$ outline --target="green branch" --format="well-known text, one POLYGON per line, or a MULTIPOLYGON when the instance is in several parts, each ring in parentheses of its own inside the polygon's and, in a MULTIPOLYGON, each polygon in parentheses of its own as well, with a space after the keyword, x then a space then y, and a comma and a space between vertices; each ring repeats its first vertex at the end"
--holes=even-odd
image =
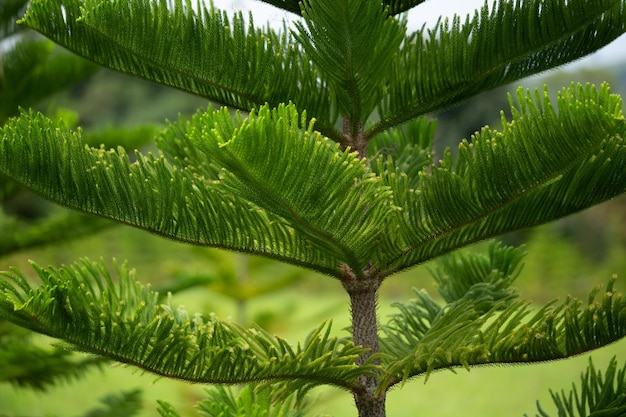
POLYGON ((110 275, 103 262, 97 263, 84 260, 67 267, 45 269, 32 264, 44 285, 33 289, 20 272, 16 271, 3 273, 0 283, 0 316, 21 326, 68 342, 76 349, 130 364, 159 375, 192 382, 232 384, 258 382, 271 384, 287 394, 295 389, 305 391, 319 385, 331 385, 350 390, 356 383, 357 377, 371 372, 371 366, 356 367, 355 361, 363 352, 363 348, 356 347, 346 339, 331 337, 329 324, 323 324, 310 334, 304 344, 293 347, 284 340, 268 334, 260 328, 245 329, 235 324, 204 317, 199 314, 190 315, 181 307, 159 304, 158 294, 134 280, 134 273, 124 265, 116 266, 117 278, 110 275))

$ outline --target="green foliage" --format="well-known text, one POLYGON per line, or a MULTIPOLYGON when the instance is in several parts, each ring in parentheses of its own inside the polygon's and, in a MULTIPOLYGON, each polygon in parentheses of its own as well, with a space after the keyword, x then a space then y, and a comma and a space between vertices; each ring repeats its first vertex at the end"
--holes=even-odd
POLYGON ((140 410, 141 402, 141 391, 137 390, 129 391, 107 396, 101 400, 104 407, 96 408, 85 414, 84 417, 106 417, 133 416, 140 410))
MULTIPOLYGON (((23 249, 52 244, 95 233, 115 225, 113 222, 76 212, 45 207, 41 207, 41 214, 33 216, 36 218, 22 218, 19 206, 16 213, 10 213, 9 209, 12 201, 24 195, 25 191, 14 182, 3 177, 0 180, 0 202, 6 203, 5 210, 0 210, 0 227, 3 237, 0 243, 0 257, 23 249)), ((144 125, 130 129, 110 129, 91 133, 84 138, 88 143, 112 145, 118 143, 123 143, 127 146, 140 146, 149 141, 158 130, 155 126, 144 125)))
POLYGON ((442 260, 435 276, 446 303, 443 307, 423 291, 416 291, 417 298, 406 303, 393 304, 401 311, 392 316, 389 324, 383 327, 386 338, 381 338, 383 358, 387 375, 383 380, 383 388, 422 374, 428 375, 435 370, 460 366, 467 368, 480 364, 536 362, 566 358, 603 346, 626 335, 624 320, 626 301, 621 294, 614 292, 614 279, 609 282, 605 290, 597 286, 590 294, 586 304, 572 298, 557 306, 553 301, 533 313, 529 303, 518 300, 510 286, 519 273, 517 267, 521 259, 521 251, 492 243, 489 257, 471 254, 465 256, 450 255, 442 260))
POLYGON ((63 90, 75 83, 87 78, 97 71, 98 67, 81 58, 55 47, 53 41, 34 38, 26 35, 23 27, 16 26, 15 22, 26 6, 27 0, 5 0, 0 5, 0 40, 13 38, 14 46, 4 45, 0 54, 0 124, 4 123, 7 118, 18 114, 18 106, 26 107, 33 105, 50 95, 63 90))
POLYGON ((368 0, 348 0, 333 4, 310 1, 303 2, 302 6, 304 22, 296 22, 297 33, 296 39, 310 58, 319 65, 321 74, 327 81, 330 89, 335 92, 339 113, 352 122, 349 127, 351 135, 358 136, 359 124, 369 117, 384 93, 383 89, 395 55, 403 40, 405 29, 398 21, 388 18, 381 10, 381 5, 368 0), (362 21, 367 21, 369 25, 361 25, 362 21), (372 37, 370 33, 376 33, 377 37, 372 37))
POLYGON ((247 329, 214 317, 204 318, 200 314, 190 315, 183 307, 159 303, 158 294, 136 281, 135 274, 124 265, 116 266, 117 278, 110 275, 103 262, 95 263, 84 260, 68 267, 44 269, 35 264, 33 266, 44 285, 33 289, 23 275, 16 271, 3 274, 5 280, 0 283, 0 315, 23 327, 68 341, 77 350, 98 354, 140 367, 158 375, 194 382, 230 384, 273 380, 274 395, 287 395, 295 388, 305 391, 322 383, 350 389, 358 376, 372 372, 369 366, 357 367, 353 362, 364 351, 344 338, 340 339, 330 336, 330 323, 323 323, 309 335, 304 343, 293 347, 284 340, 256 327, 247 329))
MULTIPOLYGON (((581 375, 580 388, 573 384, 572 390, 567 394, 564 390, 559 393, 551 392, 552 398, 556 406, 559 417, 618 417, 626 414, 626 367, 617 370, 617 360, 613 356, 603 376, 601 371, 597 371, 590 358, 587 371, 581 375)), ((543 410, 541 406, 537 404, 539 413, 536 417, 549 417, 550 415, 543 410)))
POLYGON ((496 302, 507 301, 516 297, 515 289, 510 287, 519 275, 524 254, 522 248, 505 247, 495 242, 489 244, 488 256, 470 253, 465 256, 458 256, 454 253, 440 259, 435 268, 433 274, 439 293, 447 303, 453 303, 467 296, 476 301, 476 305, 486 303, 479 311, 489 311, 496 302))
POLYGON ((427 375, 436 370, 499 363, 541 362, 564 358, 603 346, 626 335, 626 327, 623 315, 626 310, 626 298, 613 290, 613 280, 603 292, 599 286, 590 295, 586 305, 572 298, 560 305, 549 304, 533 313, 528 303, 516 300, 510 287, 518 273, 521 251, 493 243, 488 255, 451 255, 440 264, 447 274, 438 276, 440 288, 449 295, 450 282, 464 281, 465 293, 457 284, 458 293, 442 306, 423 292, 416 292, 417 300, 395 304, 399 310, 383 328, 385 337, 381 338, 380 364, 355 365, 354 361, 364 351, 345 338, 330 337, 330 325, 324 324, 310 334, 304 343, 294 348, 284 340, 255 327, 247 329, 215 318, 188 314, 184 308, 174 306, 171 301, 160 305, 158 294, 136 281, 133 271, 123 265, 116 267, 117 277, 111 276, 103 263, 93 263, 85 260, 67 267, 46 269, 33 265, 43 283, 40 288, 33 288, 17 271, 5 273, 0 296, 0 315, 23 327, 66 340, 73 349, 101 355, 140 367, 158 375, 194 382, 231 384, 246 382, 264 383, 273 396, 285 400, 296 390, 301 394, 320 384, 337 386, 349 390, 354 389, 358 377, 375 373, 381 376, 380 393, 415 376, 427 375))
POLYGON ((379 107, 380 121, 370 130, 373 134, 425 113, 448 107, 474 95, 577 59, 590 53, 621 35, 625 31, 624 3, 618 0, 532 1, 509 1, 499 0, 496 7, 491 8, 486 5, 471 18, 467 17, 464 22, 457 16, 452 21, 442 20, 432 29, 424 28, 407 36, 390 70, 387 92, 379 107))
MULTIPOLYGON (((31 106, 90 77, 98 70, 97 66, 75 55, 56 47, 52 41, 34 37, 32 32, 25 31, 14 23, 25 7, 26 1, 12 0, 0 3, 0 31, 5 37, 13 36, 14 45, 3 45, 0 58, 0 125, 4 124, 9 117, 19 114, 20 107, 31 106)), ((62 241, 97 232, 105 228, 111 227, 114 223, 105 221, 73 212, 54 210, 47 206, 40 207, 31 219, 21 213, 24 209, 18 201, 29 194, 16 183, 4 176, 0 176, 0 203, 4 206, 0 212, 0 230, 2 237, 0 244, 0 256, 28 248, 62 241)), ((157 130, 154 126, 147 125, 127 130, 117 128, 90 133, 85 141, 96 146, 103 144, 113 146, 121 144, 133 148, 143 145, 153 138, 157 130)), ((76 114, 66 109, 57 109, 51 118, 62 120, 72 126, 78 122, 76 114)), ((25 209, 32 211, 32 205, 25 209)))
POLYGON ((447 154, 439 165, 429 165, 417 173, 419 189, 410 189, 407 174, 388 166, 384 178, 369 173, 365 161, 339 149, 309 127, 304 132, 298 128, 307 120, 290 105, 271 110, 265 106, 245 119, 224 110, 198 113, 191 121, 171 126, 159 142, 166 154, 157 156, 137 154, 138 163, 131 163, 124 149, 86 148, 79 134, 34 113, 10 121, 1 131, 5 139, 0 144, 0 169, 53 201, 189 243, 219 247, 271 257, 339 277, 343 276, 345 264, 359 276, 372 261, 381 278, 481 239, 553 220, 613 197, 626 189, 626 175, 612 164, 626 156, 621 100, 604 85, 598 90, 590 86, 573 86, 560 93, 557 110, 552 107, 546 94, 519 92, 513 120, 505 123, 501 133, 485 127, 470 143, 461 143, 456 161, 447 154), (536 134, 544 138, 539 147, 533 140, 536 134), (95 187, 99 194, 87 193, 95 187), (217 221, 228 217, 229 223, 217 221))
POLYGON ((17 46, 2 54, 0 77, 0 123, 4 122, 7 118, 18 114, 18 106, 28 107, 37 103, 44 98, 67 88, 73 84, 94 74, 98 68, 87 61, 67 52, 60 52, 50 40, 29 40, 19 40, 17 46))
POLYGON ((175 1, 175 10, 172 14, 166 1, 124 1, 110 2, 89 1, 39 2, 32 2, 29 11, 23 18, 23 22, 71 50, 100 64, 116 70, 187 91, 233 107, 248 110, 267 102, 274 106, 289 99, 310 111, 315 111, 318 120, 330 129, 334 124, 327 104, 320 101, 320 96, 327 88, 318 82, 316 71, 311 68, 300 49, 289 47, 292 38, 286 33, 279 34, 268 28, 262 31, 245 22, 241 14, 230 19, 221 10, 201 8, 197 16, 189 2, 175 1), (172 47, 171 39, 179 39, 181 47, 172 47), (150 33, 159 33, 159 36, 144 36, 150 33))
MULTIPOLYGON (((0 280, 0 315, 23 327, 67 341, 72 349, 98 354, 167 377, 194 382, 229 384, 261 384, 259 389, 246 388, 237 399, 220 388, 198 407, 204 415, 269 415, 286 413, 310 388, 330 384, 352 393, 361 417, 385 416, 385 392, 408 379, 442 369, 492 364, 539 362, 564 358, 603 346, 626 335, 626 302, 609 281, 606 291, 593 290, 585 304, 571 298, 560 304, 552 302, 535 311, 510 287, 519 273, 522 251, 492 243, 487 256, 450 253, 477 241, 559 219, 626 192, 626 130, 621 101, 607 86, 571 85, 550 101, 548 90, 519 91, 510 99, 511 117, 501 116, 501 129, 485 127, 459 146, 455 157, 447 149, 439 162, 434 160, 435 125, 424 115, 449 107, 479 93, 574 60, 600 48, 626 31, 626 2, 618 0, 499 1, 462 20, 458 16, 408 34, 406 18, 397 15, 422 1, 324 0, 313 1, 267 0, 303 17, 289 30, 258 29, 253 19, 180 0, 33 0, 21 23, 99 65, 192 93, 231 107, 197 112, 189 121, 181 118, 156 136, 157 152, 129 154, 124 147, 93 146, 81 130, 29 110, 0 127, 0 172, 54 202, 183 242, 258 255, 311 269, 339 280, 350 297, 352 322, 350 337, 332 337, 329 323, 322 323, 295 347, 257 327, 247 328, 209 316, 191 315, 137 281, 124 263, 112 275, 104 264, 85 260, 61 268, 33 266, 43 284, 36 288, 15 268, 0 280), (443 304, 421 291, 413 301, 395 304, 400 311, 379 328, 376 311, 377 290, 389 276, 446 254, 434 272, 443 304), (287 401, 272 409, 269 398, 287 401)), ((178 416, 171 405, 160 402, 162 416, 178 416)))
POLYGON ((32 334, 16 327, 5 321, 0 321, 0 381, 7 382, 20 387, 29 387, 41 391, 46 390, 60 381, 77 379, 93 368, 101 365, 108 360, 101 357, 85 358, 78 360, 67 351, 57 347, 49 348, 44 348, 32 342, 32 334))
POLYGON ((266 389, 257 390, 252 386, 247 386, 241 390, 236 397, 232 392, 223 387, 215 387, 207 392, 207 397, 197 405, 199 413, 204 417, 237 417, 241 416, 252 417, 303 417, 307 411, 307 404, 296 401, 295 396, 291 396, 281 403, 272 403, 270 390, 266 389))

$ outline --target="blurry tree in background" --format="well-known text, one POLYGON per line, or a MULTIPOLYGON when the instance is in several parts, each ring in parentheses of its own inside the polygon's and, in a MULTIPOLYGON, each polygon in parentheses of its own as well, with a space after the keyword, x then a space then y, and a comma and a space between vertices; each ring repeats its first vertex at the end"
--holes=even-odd
MULTIPOLYGON (((51 100, 77 84, 86 83, 98 72, 99 67, 57 46, 52 41, 14 22, 25 12, 27 0, 1 0, 0 5, 0 127, 11 117, 19 114, 20 108, 39 107, 56 120, 61 120, 69 126, 76 126, 81 117, 72 107, 56 106, 51 100)), ((117 223, 61 208, 36 195, 0 173, 0 258, 30 248, 58 244, 63 241, 92 235, 117 224, 117 223)), ((82 358, 64 349, 56 347, 46 348, 33 341, 33 334, 0 319, 0 382, 9 382, 17 386, 44 391, 62 381, 80 378, 108 360, 104 358, 82 358)), ((143 145, 154 136, 157 130, 155 126, 143 124, 124 131, 119 125, 115 129, 90 131, 86 136, 88 142, 96 145, 137 147, 143 145)), ((113 410, 119 401, 137 406, 138 392, 132 391, 110 403, 113 410)))

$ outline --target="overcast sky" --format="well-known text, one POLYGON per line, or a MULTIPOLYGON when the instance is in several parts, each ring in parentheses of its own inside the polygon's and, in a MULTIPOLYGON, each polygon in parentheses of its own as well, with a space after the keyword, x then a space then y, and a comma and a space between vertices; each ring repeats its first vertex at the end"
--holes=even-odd
MULTIPOLYGON (((427 1, 409 12, 409 25, 411 29, 417 29, 425 22, 429 25, 433 25, 441 15, 450 17, 455 13, 464 16, 485 4, 483 0, 438 0, 436 1, 427 1)), ((213 0, 216 7, 225 10, 236 10, 252 11, 256 23, 267 21, 278 28, 282 25, 283 17, 293 18, 293 14, 284 14, 278 9, 256 0, 213 0)), ((626 36, 623 36, 613 43, 592 55, 578 61, 573 65, 588 66, 595 66, 626 61, 626 36)), ((489 4, 493 4, 493 0, 489 0, 489 4)))

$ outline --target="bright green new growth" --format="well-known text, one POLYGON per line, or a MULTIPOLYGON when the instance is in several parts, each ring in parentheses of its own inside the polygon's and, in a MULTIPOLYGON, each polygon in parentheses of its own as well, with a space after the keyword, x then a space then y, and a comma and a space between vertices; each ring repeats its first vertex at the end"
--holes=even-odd
POLYGON ((72 132, 35 113, 9 121, 3 129, 5 139, 0 145, 0 159, 8 174, 49 199, 67 206, 133 225, 180 241, 264 255, 310 268, 342 279, 347 268, 361 278, 367 269, 379 279, 478 240, 559 218, 605 200, 622 191, 626 174, 608 162, 626 156, 623 137, 626 127, 621 111, 621 100, 604 85, 598 92, 592 87, 573 87, 560 93, 558 113, 551 107, 546 95, 519 95, 520 109, 513 108, 514 120, 505 124, 502 133, 486 128, 476 134, 472 143, 461 143, 456 161, 447 153, 439 166, 426 165, 411 179, 390 159, 379 156, 373 159, 379 175, 368 172, 365 160, 342 150, 315 132, 291 104, 272 110, 265 106, 245 118, 233 117, 225 110, 198 113, 190 122, 170 127, 159 140, 165 154, 137 156, 137 163, 131 164, 124 150, 85 148, 78 132, 72 132), (531 144, 535 134, 549 139, 539 145, 531 144), (302 124, 310 127, 305 132, 297 127, 302 124), (503 137, 508 145, 500 146, 503 137))
MULTIPOLYGON (((626 30, 626 3, 616 0, 498 2, 467 18, 441 22, 434 28, 408 33, 406 18, 395 16, 422 1, 329 0, 269 2, 303 17, 290 32, 260 29, 240 15, 230 19, 216 8, 203 8, 190 2, 34 0, 21 22, 73 51, 110 68, 193 93, 238 110, 210 108, 171 125, 156 138, 158 152, 151 154, 86 145, 82 132, 29 110, 0 128, 0 172, 51 200, 71 208, 137 227, 178 241, 263 256, 314 270, 339 280, 351 298, 352 336, 335 338, 324 323, 297 347, 262 331, 188 313, 169 304, 160 305, 157 294, 138 282, 124 264, 114 278, 104 264, 86 260, 61 268, 34 266, 43 286, 33 287, 19 271, 6 272, 0 282, 0 315, 24 327, 68 341, 73 348, 109 357, 168 377, 203 383, 259 383, 266 394, 289 402, 317 385, 333 385, 353 393, 360 417, 385 416, 385 393, 393 386, 440 369, 495 363, 537 362, 568 357, 603 346, 626 335, 625 301, 609 281, 606 291, 593 290, 586 305, 570 299, 559 305, 550 304, 535 312, 510 288, 519 271, 522 252, 492 242, 488 257, 463 254, 445 256, 435 274, 444 304, 419 291, 415 300, 397 304, 399 312, 386 324, 377 324, 376 299, 379 286, 392 275, 484 239, 558 219, 614 197, 626 190, 626 129, 621 100, 607 86, 573 85, 562 90, 553 105, 546 91, 520 91, 510 99, 512 118, 502 117, 502 128, 486 127, 459 145, 457 156, 446 150, 440 161, 434 161, 435 124, 426 114, 455 104, 478 93, 577 59, 612 41, 626 30)), ((171 405, 161 403, 161 415, 177 416, 171 405)), ((248 390, 240 398, 243 408, 255 401, 248 390)))

